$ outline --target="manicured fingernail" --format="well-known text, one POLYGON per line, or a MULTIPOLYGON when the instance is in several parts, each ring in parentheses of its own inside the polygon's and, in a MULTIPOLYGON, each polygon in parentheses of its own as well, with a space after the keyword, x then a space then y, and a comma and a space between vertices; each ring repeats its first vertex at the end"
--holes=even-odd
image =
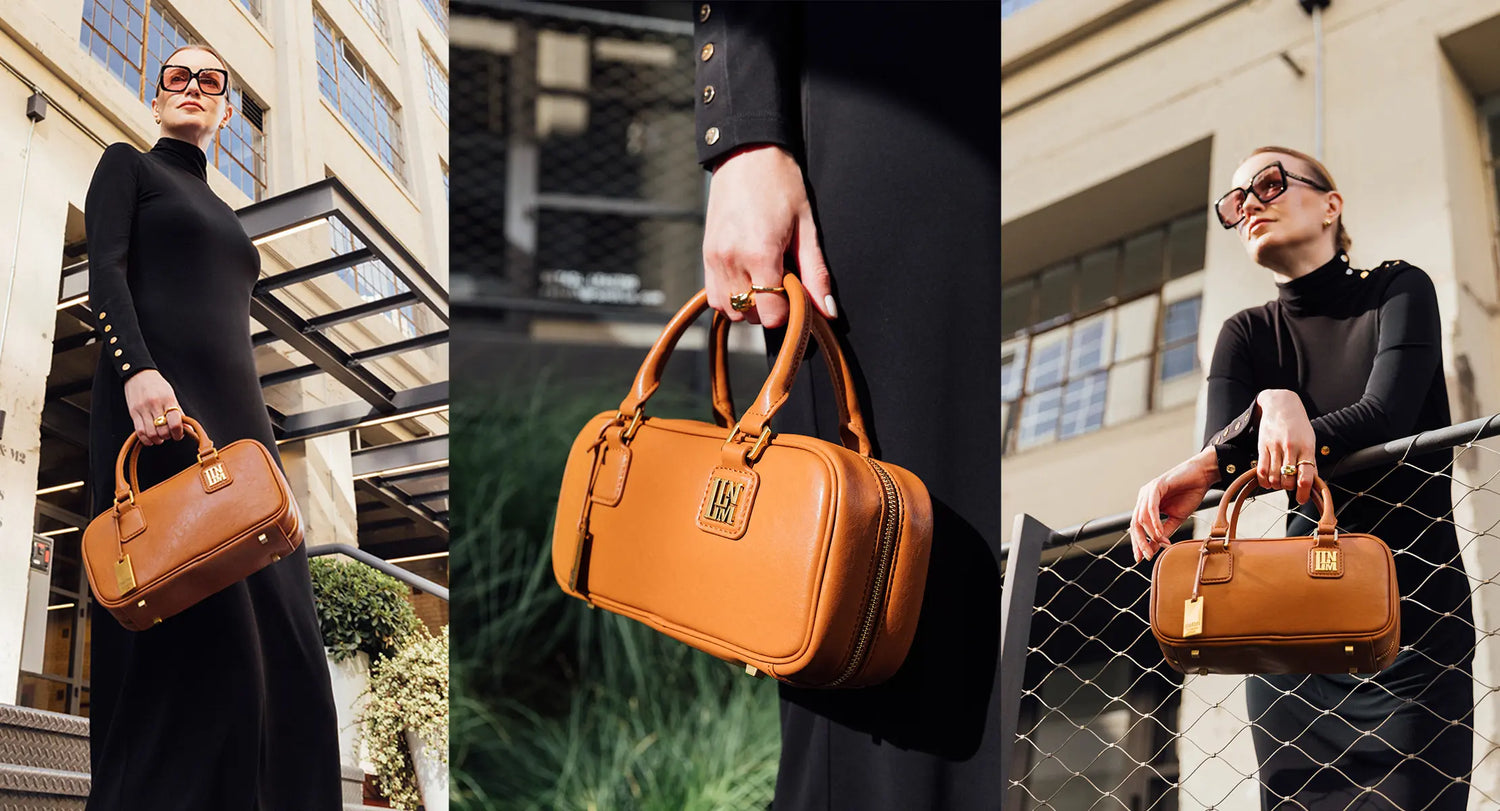
POLYGON ((825 310, 831 318, 837 318, 837 308, 833 296, 830 294, 826 294, 823 301, 825 308, 825 310))

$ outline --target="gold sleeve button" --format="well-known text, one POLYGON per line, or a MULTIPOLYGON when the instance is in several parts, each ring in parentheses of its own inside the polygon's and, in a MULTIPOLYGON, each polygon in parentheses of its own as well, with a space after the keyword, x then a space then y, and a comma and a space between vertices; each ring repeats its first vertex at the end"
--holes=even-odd
POLYGON ((131 368, 131 364, 127 363, 123 363, 121 369, 122 367, 122 371, 127 371, 131 368))
POLYGON ((118 357, 122 355, 122 350, 118 349, 117 348, 114 352, 114 357, 118 357))
POLYGON ((709 18, 711 13, 711 9, 709 4, 705 3, 700 6, 698 17, 699 22, 706 22, 709 18))
POLYGON ((719 129, 716 127, 710 127, 705 134, 705 142, 709 145, 715 145, 719 139, 720 135, 719 129))
POLYGON ((1226 472, 1229 474, 1234 474, 1236 471, 1236 466, 1232 464, 1226 465, 1226 472))
POLYGON ((118 341, 117 337, 111 337, 109 341, 110 344, 114 344, 118 341))
POLYGON ((100 320, 104 320, 106 316, 106 312, 102 311, 97 315, 100 320))
POLYGON ((1322 446, 1320 450, 1321 454, 1325 456, 1330 455, 1330 448, 1327 446, 1322 446))
POLYGON ((105 333, 106 332, 110 332, 112 329, 112 325, 110 325, 106 324, 104 328, 105 333))
POLYGON ((714 45, 711 41, 710 43, 705 44, 701 50, 700 55, 701 61, 706 62, 710 60, 714 53, 714 45))
POLYGON ((705 104, 711 103, 715 95, 715 89, 711 84, 704 87, 702 94, 702 99, 705 104))

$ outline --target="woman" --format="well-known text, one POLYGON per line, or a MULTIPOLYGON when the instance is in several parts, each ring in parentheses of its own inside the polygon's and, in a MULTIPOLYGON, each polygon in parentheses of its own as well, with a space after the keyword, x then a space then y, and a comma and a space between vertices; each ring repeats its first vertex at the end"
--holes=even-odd
MULTIPOLYGON (((1316 503, 1308 499, 1314 477, 1357 449, 1451 424, 1442 360, 1440 322, 1433 283, 1421 269, 1399 261, 1366 272, 1348 266, 1349 237, 1341 222, 1343 200, 1323 164, 1296 150, 1268 146, 1257 150, 1237 168, 1231 190, 1215 205, 1222 226, 1235 229, 1252 260, 1271 271, 1279 285, 1277 299, 1234 315, 1222 327, 1209 372, 1206 448, 1141 488, 1130 529, 1136 559, 1149 559, 1200 504, 1208 488, 1226 485, 1253 464, 1262 487, 1292 491, 1288 536, 1312 534, 1316 503)), ((1341 530, 1377 534, 1393 548, 1401 595, 1402 649, 1394 664, 1377 675, 1289 675, 1249 677, 1246 688, 1265 809, 1464 809, 1468 797, 1473 713, 1471 665, 1475 641, 1468 587, 1450 517, 1452 506, 1447 477, 1427 474, 1453 465, 1451 450, 1408 458, 1406 464, 1329 478, 1341 530)))
MULTIPOLYGON (((845 347, 877 456, 915 472, 929 489, 934 511, 930 568, 915 639, 902 667, 887 683, 860 690, 807 690, 781 685, 781 756, 774 803, 775 811, 866 811, 924 809, 995 811, 1001 799, 998 682, 1000 433, 995 427, 1001 379, 994 305, 999 299, 999 111, 952 77, 999 75, 999 49, 953 47, 953 32, 999 32, 999 4, 946 4, 941 15, 915 3, 805 4, 712 2, 694 3, 698 159, 713 171, 705 223, 704 262, 710 303, 731 318, 780 328, 789 313, 785 295, 751 289, 780 285, 785 254, 845 347)), ((812 357, 777 419, 777 431, 816 435, 837 442, 837 408, 820 355, 812 357)), ((766 333, 774 355, 783 332, 766 333)))
MULTIPOLYGON (((146 446, 140 457, 140 487, 148 487, 194 463, 196 445, 183 438, 182 414, 198 419, 218 446, 253 437, 277 454, 255 367, 249 330, 249 304, 260 258, 232 210, 206 184, 206 151, 234 111, 228 103, 229 74, 223 60, 207 46, 181 47, 164 60, 152 106, 162 137, 147 154, 121 142, 106 148, 87 193, 85 222, 90 263, 89 294, 102 350, 93 383, 90 432, 91 500, 95 515, 110 509, 116 453, 132 431, 146 446)), ((342 807, 336 717, 304 548, 146 632, 127 632, 105 611, 92 612, 91 737, 92 785, 88 811, 148 809, 168 811, 304 809, 334 811, 342 807)))

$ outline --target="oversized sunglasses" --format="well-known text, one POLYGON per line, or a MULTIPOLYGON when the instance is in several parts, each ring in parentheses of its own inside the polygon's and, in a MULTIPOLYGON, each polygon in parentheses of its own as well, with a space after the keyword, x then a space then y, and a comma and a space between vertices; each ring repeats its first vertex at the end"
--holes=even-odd
POLYGON ((186 89, 191 80, 197 79, 200 92, 207 95, 221 95, 226 92, 228 83, 228 72, 222 69, 206 68, 195 71, 183 66, 166 64, 162 66, 159 77, 159 88, 169 92, 179 92, 186 89))
POLYGON ((1286 191, 1289 179, 1297 180, 1326 193, 1332 189, 1317 181, 1289 172, 1277 161, 1266 166, 1255 175, 1247 187, 1232 189, 1216 201, 1215 210, 1222 227, 1232 229, 1244 221, 1245 215, 1243 207, 1248 195, 1253 195, 1263 204, 1268 204, 1286 191))

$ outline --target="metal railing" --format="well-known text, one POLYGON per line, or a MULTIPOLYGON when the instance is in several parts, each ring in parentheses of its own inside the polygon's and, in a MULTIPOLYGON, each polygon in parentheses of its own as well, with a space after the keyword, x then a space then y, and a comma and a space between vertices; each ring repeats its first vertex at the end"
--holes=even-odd
MULTIPOLYGON (((1250 739, 1272 733, 1245 709, 1243 676, 1182 676, 1166 666, 1149 628, 1150 563, 1133 564, 1126 512, 1055 530, 1025 513, 1017 516, 1005 557, 1001 684, 1002 773, 1007 809, 1174 811, 1179 808, 1260 809, 1260 765, 1250 739)), ((1386 516, 1407 505, 1372 493, 1370 484, 1356 493, 1338 485, 1340 476, 1386 466, 1377 484, 1400 471, 1414 480, 1450 479, 1455 510, 1447 515, 1423 516, 1431 525, 1452 524, 1463 556, 1432 565, 1462 572, 1473 603, 1475 646, 1471 651, 1476 708, 1465 728, 1474 739, 1473 770, 1447 778, 1485 807, 1500 807, 1500 766, 1491 755, 1500 749, 1500 654, 1484 644, 1500 633, 1500 560, 1479 561, 1497 554, 1479 541, 1500 536, 1500 448, 1478 444, 1500 433, 1500 414, 1358 450, 1324 475, 1338 500, 1364 498, 1389 506, 1386 516), (1413 457, 1454 448, 1453 461, 1434 471, 1420 467, 1413 457)), ((1263 504, 1245 513, 1243 536, 1277 536, 1288 511, 1263 504)), ((1309 757, 1319 771, 1341 772, 1341 758, 1322 756, 1294 735, 1274 742, 1309 757)), ((1294 796, 1277 794, 1278 808, 1309 809, 1294 796)), ((1224 491, 1212 490, 1199 510, 1218 507, 1224 491)), ((1196 535, 1191 518, 1173 539, 1196 535)), ((1410 551, 1392 546, 1398 560, 1410 551)), ((1379 787, 1364 787, 1365 794, 1381 794, 1379 787)))
POLYGON ((333 554, 341 554, 393 577, 411 587, 439 598, 445 602, 449 602, 449 589, 392 564, 354 546, 341 543, 331 543, 308 547, 308 557, 314 557, 333 554))

